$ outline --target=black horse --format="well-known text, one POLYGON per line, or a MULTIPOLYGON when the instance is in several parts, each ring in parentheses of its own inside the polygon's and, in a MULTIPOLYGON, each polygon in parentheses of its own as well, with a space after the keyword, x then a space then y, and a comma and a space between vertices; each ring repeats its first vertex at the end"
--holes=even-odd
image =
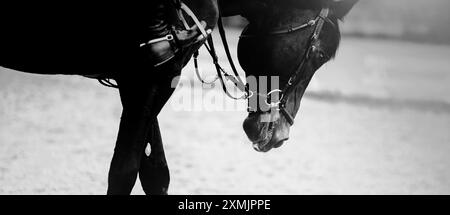
MULTIPOLYGON (((196 44, 182 50, 170 61, 162 66, 156 68, 151 65, 136 45, 142 28, 145 24, 145 6, 135 5, 128 7, 121 5, 91 5, 87 8, 83 5, 44 5, 40 2, 26 10, 21 5, 2 7, 5 12, 1 16, 0 65, 9 68, 29 73, 95 76, 99 73, 112 74, 119 88, 123 109, 119 131, 110 169, 108 183, 108 194, 129 194, 134 186, 138 173, 144 190, 146 194, 167 194, 169 183, 169 173, 163 147, 157 119, 158 114, 173 92, 172 81, 181 71, 201 44, 196 44), (151 154, 146 157, 144 148, 151 143, 151 154), (60 9, 56 12, 45 8, 47 7, 60 9), (19 16, 26 13, 26 17, 19 16)), ((219 17, 219 7, 221 16, 240 15, 248 19, 249 23, 240 40, 238 50, 239 60, 247 75, 257 76, 280 76, 280 86, 289 86, 282 93, 281 104, 276 111, 265 112, 259 111, 251 112, 244 122, 244 130, 258 151, 268 151, 273 148, 281 146, 289 137, 289 128, 299 108, 301 98, 315 71, 334 56, 338 47, 340 36, 338 20, 345 16, 357 0, 336 1, 286 0, 281 1, 265 0, 183 0, 199 18, 207 23, 207 28, 213 29, 219 17), (268 122, 261 119, 268 116, 272 119, 268 122)), ((178 19, 174 18, 173 25, 181 25, 178 19)))

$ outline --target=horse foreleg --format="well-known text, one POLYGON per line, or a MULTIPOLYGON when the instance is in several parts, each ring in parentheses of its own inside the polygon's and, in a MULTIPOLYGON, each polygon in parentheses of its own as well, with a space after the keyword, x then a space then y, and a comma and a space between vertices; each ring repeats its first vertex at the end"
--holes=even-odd
MULTIPOLYGON (((169 182, 169 173, 163 149, 160 132, 157 120, 157 116, 174 91, 172 84, 172 76, 156 78, 150 83, 146 83, 148 79, 143 78, 137 79, 125 79, 118 80, 122 103, 124 109, 115 150, 110 169, 108 183, 108 194, 127 194, 131 193, 139 172, 141 183, 144 189, 147 194, 166 194, 169 182), (149 142, 151 145, 152 152, 149 157, 145 156, 145 147, 149 142)), ((173 71, 178 75, 180 70, 172 69, 171 68, 163 71, 173 71)))
MULTIPOLYGON (((143 150, 142 153, 141 163, 139 171, 139 176, 144 192, 148 195, 167 195, 170 179, 169 171, 164 151, 160 130, 156 115, 152 125, 151 132, 148 134, 147 139, 151 146, 151 152, 148 157, 143 150)), ((174 90, 171 79, 167 78, 160 79, 160 88, 156 91, 158 96, 152 104, 152 113, 158 114, 171 96, 174 90)))
POLYGON ((156 85, 134 85, 139 82, 127 81, 118 82, 123 108, 120 126, 113 157, 111 162, 108 180, 108 189, 107 193, 110 195, 119 194, 121 195, 130 194, 135 184, 140 166, 142 156, 147 142, 147 138, 152 128, 152 124, 156 118, 156 114, 149 108, 153 106, 155 97, 156 85))
POLYGON ((147 118, 132 114, 128 110, 124 110, 121 121, 118 138, 111 163, 108 180, 108 195, 126 195, 130 194, 135 184, 140 166, 142 154, 145 148, 145 137, 147 136, 151 126, 151 120, 147 118))
POLYGON ((167 162, 165 156, 159 125, 157 119, 152 123, 152 129, 148 136, 151 147, 151 152, 149 156, 148 156, 143 152, 145 155, 142 156, 141 161, 139 172, 139 176, 143 190, 148 195, 167 195, 170 180, 170 176, 168 167, 167 162))

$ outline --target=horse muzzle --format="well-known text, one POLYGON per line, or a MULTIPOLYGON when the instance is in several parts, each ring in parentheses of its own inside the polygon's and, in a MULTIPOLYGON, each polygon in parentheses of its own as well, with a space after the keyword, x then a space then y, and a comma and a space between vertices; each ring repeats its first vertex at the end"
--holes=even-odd
POLYGON ((277 148, 283 145, 289 138, 289 123, 286 122, 283 117, 280 117, 279 113, 275 112, 276 113, 250 113, 243 123, 244 130, 252 144, 254 149, 259 152, 267 152, 274 148, 277 148), (275 115, 272 117, 273 121, 266 121, 270 114, 275 115))

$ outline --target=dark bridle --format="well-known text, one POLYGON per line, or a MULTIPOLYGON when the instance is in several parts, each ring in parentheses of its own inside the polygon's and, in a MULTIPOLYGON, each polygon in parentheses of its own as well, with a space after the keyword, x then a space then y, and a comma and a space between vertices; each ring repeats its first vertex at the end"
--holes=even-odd
MULTIPOLYGON (((247 34, 241 35, 241 38, 264 37, 282 35, 306 29, 311 27, 315 27, 314 31, 311 36, 308 43, 308 47, 305 51, 304 56, 284 87, 280 89, 276 89, 264 95, 251 91, 247 85, 243 83, 239 76, 231 56, 223 25, 220 16, 218 24, 219 30, 226 53, 234 74, 234 76, 227 73, 225 71, 219 64, 211 37, 208 38, 207 48, 212 57, 217 70, 217 78, 221 80, 222 86, 225 93, 232 99, 250 99, 252 96, 257 95, 266 98, 266 102, 271 109, 275 108, 283 114, 290 125, 294 125, 294 118, 286 109, 287 95, 297 88, 300 83, 303 88, 304 86, 303 82, 304 80, 303 74, 304 66, 310 59, 311 53, 317 51, 319 38, 325 22, 330 23, 333 27, 335 24, 329 19, 330 9, 327 7, 322 9, 318 15, 313 19, 308 21, 307 23, 296 26, 291 26, 285 29, 268 31, 258 34, 247 34), (231 95, 226 87, 224 83, 224 79, 232 81, 238 89, 239 89, 246 94, 239 98, 231 95), (267 103, 267 98, 270 98, 273 93, 279 93, 279 101, 275 102, 267 103)), ((194 57, 197 74, 202 83, 208 83, 202 80, 198 72, 196 55, 194 57)), ((261 112, 256 108, 252 108, 250 104, 247 111, 252 112, 261 112)), ((330 58, 326 53, 319 53, 324 57, 330 58)))
MULTIPOLYGON (((252 35, 246 34, 241 36, 241 38, 245 38, 267 36, 273 36, 287 34, 297 31, 303 30, 311 27, 315 27, 314 31, 309 40, 307 48, 300 63, 296 68, 286 84, 283 88, 274 90, 268 93, 265 97, 268 98, 274 93, 279 93, 280 100, 277 102, 272 102, 268 105, 272 108, 277 108, 285 117, 287 121, 290 125, 294 125, 294 118, 286 109, 286 104, 288 97, 287 95, 289 94, 298 87, 304 87, 304 80, 303 74, 304 66, 310 59, 312 52, 316 52, 318 49, 318 41, 324 25, 326 21, 334 26, 334 24, 329 18, 330 10, 328 7, 322 9, 318 15, 313 19, 304 24, 298 26, 292 27, 292 26, 286 29, 276 30, 265 32, 262 34, 256 34, 252 35)), ((249 107, 248 112, 258 112, 258 108, 254 109, 249 107)), ((325 53, 319 53, 324 57, 330 57, 325 53)))

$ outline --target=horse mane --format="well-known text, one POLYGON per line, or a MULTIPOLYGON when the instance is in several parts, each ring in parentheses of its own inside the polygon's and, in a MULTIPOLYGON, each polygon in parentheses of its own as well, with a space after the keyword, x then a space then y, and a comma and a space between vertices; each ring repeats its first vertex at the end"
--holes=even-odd
POLYGON ((327 6, 331 8, 333 14, 337 19, 342 21, 344 18, 359 0, 254 0, 254 1, 262 3, 266 5, 266 7, 277 6, 284 7, 288 7, 292 8, 293 7, 305 9, 314 9, 316 10, 321 8, 328 7, 327 6))

